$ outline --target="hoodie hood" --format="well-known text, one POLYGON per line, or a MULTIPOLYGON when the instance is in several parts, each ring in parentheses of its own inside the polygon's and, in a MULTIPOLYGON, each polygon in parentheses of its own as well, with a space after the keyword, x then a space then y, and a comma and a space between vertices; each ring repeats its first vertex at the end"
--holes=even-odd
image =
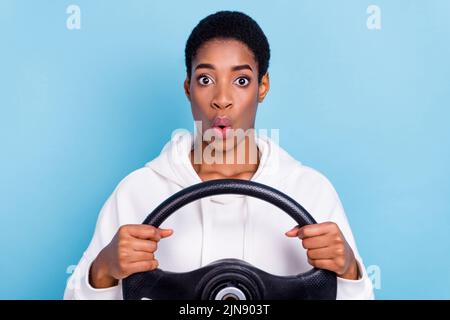
MULTIPOLYGON (((202 182, 202 181, 194 169, 190 160, 190 153, 193 147, 195 139, 195 135, 190 132, 183 131, 175 133, 170 141, 166 143, 161 152, 160 155, 145 165, 183 189, 191 185, 202 182)), ((301 163, 293 158, 270 138, 266 136, 257 136, 255 133, 255 140, 260 153, 260 163, 257 170, 250 180, 269 185, 277 189, 278 183, 292 171, 292 166, 297 166, 301 163)))

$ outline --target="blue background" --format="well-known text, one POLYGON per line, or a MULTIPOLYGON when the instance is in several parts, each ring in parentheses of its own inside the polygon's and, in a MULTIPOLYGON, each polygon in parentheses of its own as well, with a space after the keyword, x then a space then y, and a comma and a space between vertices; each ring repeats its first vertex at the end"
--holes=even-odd
POLYGON ((193 129, 190 106, 181 87, 185 76, 184 46, 189 33, 200 19, 218 10, 235 9, 251 15, 263 28, 271 45, 271 91, 258 111, 257 128, 280 128, 280 144, 299 160, 324 173, 333 183, 341 197, 366 265, 378 265, 381 270, 381 289, 375 291, 376 297, 382 299, 450 298, 450 125, 450 62, 450 1, 362 1, 188 1, 31 1, 1 0, 0 5, 0 133, 1 137, 0 234, 0 299, 61 299, 71 266, 76 264, 90 240, 100 208, 121 179, 156 156, 175 128, 193 129), (382 30, 368 30, 366 8, 372 3, 381 7, 382 30), (81 7, 81 30, 68 30, 66 9, 71 3, 81 7))

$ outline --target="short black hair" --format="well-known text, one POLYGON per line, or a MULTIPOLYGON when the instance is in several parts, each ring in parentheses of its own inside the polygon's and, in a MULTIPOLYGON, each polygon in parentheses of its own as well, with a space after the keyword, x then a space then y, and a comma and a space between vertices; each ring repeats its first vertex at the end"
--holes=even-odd
POLYGON ((258 65, 258 81, 260 82, 262 78, 268 69, 270 56, 270 49, 268 41, 264 33, 258 24, 250 17, 242 12, 234 11, 220 11, 203 18, 192 31, 186 43, 185 52, 185 61, 188 78, 191 78, 192 61, 195 57, 198 49, 207 41, 215 39, 233 39, 243 42, 253 52, 255 60, 258 65))

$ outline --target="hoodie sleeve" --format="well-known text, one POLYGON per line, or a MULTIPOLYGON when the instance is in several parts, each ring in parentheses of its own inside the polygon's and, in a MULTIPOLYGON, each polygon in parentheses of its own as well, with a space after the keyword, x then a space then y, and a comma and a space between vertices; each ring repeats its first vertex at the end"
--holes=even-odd
POLYGON ((105 203, 100 212, 93 237, 88 247, 82 256, 72 275, 68 279, 64 294, 64 299, 69 300, 106 300, 123 299, 121 280, 118 285, 110 288, 98 289, 92 287, 89 282, 89 272, 91 264, 98 254, 111 240, 119 228, 118 209, 118 189, 115 190, 105 203))
POLYGON ((334 188, 328 180, 326 180, 333 194, 335 205, 328 220, 336 223, 340 229, 349 245, 350 245, 354 253, 358 266, 360 274, 360 278, 357 280, 349 280, 337 277, 337 300, 350 300, 354 299, 361 300, 370 300, 374 299, 373 288, 372 283, 368 276, 362 259, 358 252, 354 238, 348 221, 341 202, 334 188))

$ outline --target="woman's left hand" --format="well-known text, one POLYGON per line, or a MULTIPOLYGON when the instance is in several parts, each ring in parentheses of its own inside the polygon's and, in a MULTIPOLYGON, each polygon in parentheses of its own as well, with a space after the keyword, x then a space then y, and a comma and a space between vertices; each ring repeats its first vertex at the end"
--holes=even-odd
POLYGON ((300 228, 297 226, 284 234, 289 237, 299 237, 302 241, 302 245, 307 250, 308 262, 314 267, 329 270, 335 272, 340 277, 345 279, 354 280, 358 279, 359 275, 358 266, 353 251, 345 239, 337 224, 333 222, 326 222, 318 224, 306 225, 300 228))

